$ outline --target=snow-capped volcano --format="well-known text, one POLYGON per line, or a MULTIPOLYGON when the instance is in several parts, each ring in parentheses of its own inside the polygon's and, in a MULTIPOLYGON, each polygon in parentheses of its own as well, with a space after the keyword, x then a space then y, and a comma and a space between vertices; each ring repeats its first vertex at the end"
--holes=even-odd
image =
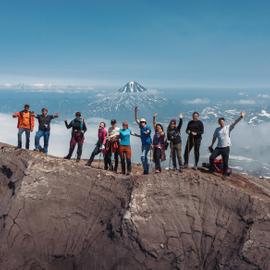
POLYGON ((135 106, 139 106, 141 112, 148 112, 155 110, 159 107, 167 103, 167 99, 161 96, 155 92, 148 90, 144 87, 138 83, 134 81, 130 81, 117 91, 111 94, 103 96, 99 94, 97 96, 97 100, 89 104, 90 108, 91 115, 100 115, 107 116, 108 114, 111 116, 115 114, 119 114, 122 116, 127 117, 127 113, 129 114, 133 111, 135 106))
POLYGON ((118 91, 118 92, 123 93, 133 93, 144 92, 148 90, 142 86, 138 83, 134 81, 131 81, 129 82, 121 88, 118 91))

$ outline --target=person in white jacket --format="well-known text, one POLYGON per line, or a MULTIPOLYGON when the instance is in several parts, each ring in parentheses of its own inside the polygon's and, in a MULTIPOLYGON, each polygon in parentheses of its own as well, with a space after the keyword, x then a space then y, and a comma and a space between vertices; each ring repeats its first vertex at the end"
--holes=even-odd
POLYGON ((215 131, 213 136, 212 143, 209 147, 209 149, 211 153, 209 160, 210 164, 210 172, 214 172, 214 161, 217 157, 221 155, 223 160, 223 175, 227 176, 229 158, 231 142, 230 136, 231 132, 238 123, 244 118, 245 114, 244 112, 241 112, 239 118, 235 120, 233 124, 227 125, 226 126, 225 119, 223 118, 219 118, 218 120, 219 126, 215 131), (214 150, 213 147, 214 145, 217 139, 218 143, 217 141, 217 146, 214 150))

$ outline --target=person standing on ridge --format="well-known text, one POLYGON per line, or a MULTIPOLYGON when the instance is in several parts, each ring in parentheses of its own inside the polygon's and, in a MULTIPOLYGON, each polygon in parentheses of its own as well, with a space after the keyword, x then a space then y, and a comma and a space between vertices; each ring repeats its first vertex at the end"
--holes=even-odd
POLYGON ((162 169, 161 168, 161 161, 162 161, 166 160, 166 156, 165 153, 167 141, 166 142, 165 133, 163 127, 160 123, 156 123, 156 121, 157 113, 155 113, 153 117, 153 125, 155 132, 154 136, 153 137, 153 158, 155 165, 155 173, 160 173, 162 169))
MULTIPOLYGON (((107 133, 106 126, 105 122, 101 122, 99 123, 98 134, 98 140, 94 149, 87 163, 86 162, 86 166, 91 166, 93 161, 94 161, 95 156, 101 153, 102 151, 104 155, 106 142, 107 133)), ((105 158, 104 161, 104 165, 106 166, 105 162, 105 158)))
POLYGON ((138 108, 136 105, 135 110, 135 120, 138 125, 139 125, 140 129, 140 134, 142 146, 141 149, 142 153, 141 155, 141 159, 143 167, 144 174, 148 174, 149 172, 148 154, 151 148, 152 141, 151 136, 151 127, 147 125, 147 123, 145 119, 144 118, 138 119, 138 108))
POLYGON ((18 144, 17 149, 23 148, 22 147, 22 134, 25 133, 26 139, 26 143, 25 148, 28 149, 29 149, 30 143, 30 133, 33 132, 34 128, 34 112, 31 112, 30 110, 30 106, 27 104, 24 105, 24 110, 17 112, 12 115, 13 118, 18 118, 18 122, 17 126, 18 130, 18 144))
POLYGON ((50 126, 51 120, 59 117, 59 115, 60 114, 56 113, 52 115, 48 115, 48 110, 47 108, 43 108, 41 111, 41 114, 36 115, 35 118, 39 119, 38 120, 39 126, 35 136, 35 149, 33 150, 42 152, 46 154, 48 153, 48 149, 50 133, 50 126), (40 145, 40 138, 43 137, 44 139, 44 146, 43 149, 40 145))
POLYGON ((84 120, 82 117, 80 112, 76 112, 75 115, 75 119, 74 119, 68 124, 67 120, 65 120, 65 124, 67 129, 68 129, 72 128, 72 134, 70 142, 70 146, 68 155, 63 158, 66 159, 71 159, 73 152, 75 148, 76 144, 78 144, 77 151, 77 156, 76 161, 79 162, 81 158, 84 140, 84 135, 87 130, 87 128, 84 120))
POLYGON ((129 128, 128 122, 123 122, 122 127, 119 132, 120 142, 119 152, 120 154, 121 164, 122 174, 125 175, 125 174, 130 175, 131 173, 132 168, 131 159, 132 152, 131 149, 130 136, 133 134, 129 128))
POLYGON ((118 126, 117 128, 117 122, 114 118, 112 121, 111 119, 111 126, 108 130, 108 135, 105 150, 105 167, 106 171, 108 169, 112 170, 117 173, 119 158, 119 132, 120 130, 118 126), (114 155, 114 164, 112 164, 112 155, 114 155), (113 136, 116 134, 117 134, 117 136, 113 136))
POLYGON ((200 119, 200 115, 197 111, 192 114, 192 119, 188 124, 186 129, 186 133, 188 134, 187 142, 186 144, 184 158, 184 167, 188 167, 190 151, 194 147, 195 164, 193 168, 197 170, 198 165, 200 156, 200 148, 202 137, 203 132, 204 134, 204 126, 201 120, 200 119))
POLYGON ((224 176, 228 176, 228 166, 230 150, 231 142, 230 136, 231 132, 238 123, 244 118, 245 114, 244 112, 240 112, 240 117, 235 120, 232 125, 226 125, 225 120, 223 117, 218 119, 219 128, 218 126, 215 131, 213 136, 212 143, 209 147, 209 151, 211 152, 211 155, 209 159, 210 163, 210 167, 209 171, 214 173, 214 162, 216 158, 220 155, 222 156, 223 164, 223 174, 224 176), (217 146, 214 150, 213 148, 214 144, 218 139, 217 146))
POLYGON ((179 116, 179 121, 178 126, 176 119, 173 119, 171 120, 167 129, 167 138, 169 142, 170 140, 170 150, 173 166, 173 170, 177 170, 177 165, 176 158, 177 156, 177 159, 179 167, 179 172, 182 172, 182 144, 181 133, 181 129, 183 122, 183 115, 182 112, 179 116))

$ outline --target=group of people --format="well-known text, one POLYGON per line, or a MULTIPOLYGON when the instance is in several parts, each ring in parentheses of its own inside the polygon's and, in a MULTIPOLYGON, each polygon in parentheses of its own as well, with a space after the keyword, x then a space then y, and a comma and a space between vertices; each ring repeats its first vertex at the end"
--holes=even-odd
MULTIPOLYGON (((135 136, 141 138, 141 160, 144 174, 150 173, 150 162, 148 158, 150 151, 150 159, 152 158, 155 165, 155 172, 160 173, 162 169, 161 162, 166 160, 166 150, 170 147, 170 161, 172 161, 173 169, 182 172, 182 169, 188 167, 189 161, 190 151, 194 148, 195 163, 193 169, 197 170, 200 156, 200 148, 204 127, 203 123, 200 119, 200 115, 197 111, 192 114, 192 119, 188 122, 186 130, 188 136, 184 152, 184 163, 182 159, 182 145, 181 130, 183 123, 183 114, 179 114, 179 119, 172 119, 169 124, 166 132, 163 125, 157 122, 157 115, 155 112, 152 125, 154 132, 152 136, 152 128, 147 122, 145 118, 138 119, 138 107, 134 108, 135 121, 138 125, 140 130, 140 134, 133 132, 129 127, 129 123, 126 121, 122 123, 122 128, 118 128, 116 119, 111 120, 111 125, 107 131, 105 122, 99 122, 98 137, 93 151, 86 165, 91 167, 96 155, 102 155, 103 157, 105 170, 118 171, 119 157, 121 162, 121 173, 129 175, 132 170, 132 165, 131 136, 135 136)), ((38 120, 38 130, 35 136, 35 151, 39 151, 47 154, 50 134, 50 122, 59 116, 58 112, 50 115, 47 108, 43 108, 40 115, 30 111, 30 106, 26 104, 22 111, 14 113, 13 117, 18 119, 18 148, 22 148, 22 134, 25 133, 26 137, 26 149, 29 149, 30 139, 30 133, 34 130, 35 118, 38 120), (44 146, 40 147, 40 139, 44 137, 44 146)), ((245 116, 245 112, 241 112, 239 117, 233 124, 227 125, 224 118, 218 118, 219 127, 217 127, 213 135, 212 144, 208 147, 211 154, 209 160, 209 172, 215 172, 215 161, 218 156, 222 157, 223 168, 222 172, 225 176, 228 175, 228 165, 231 142, 230 137, 231 132, 239 121, 245 116), (217 140, 217 145, 214 150, 214 145, 217 140)), ((75 117, 69 124, 65 119, 65 124, 67 129, 72 129, 69 151, 65 158, 70 160, 77 144, 77 156, 76 161, 80 161, 82 153, 85 134, 87 127, 85 122, 80 112, 76 112, 75 117)))

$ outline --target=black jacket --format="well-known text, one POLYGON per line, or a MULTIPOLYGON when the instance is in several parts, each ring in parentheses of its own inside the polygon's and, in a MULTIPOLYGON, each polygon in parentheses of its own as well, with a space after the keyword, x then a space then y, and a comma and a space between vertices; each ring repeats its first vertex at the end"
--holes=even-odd
POLYGON ((182 139, 181 141, 181 136, 180 131, 183 123, 183 119, 179 119, 179 123, 177 127, 173 128, 170 128, 170 123, 168 128, 167 131, 167 138, 172 144, 176 144, 181 143, 182 139))
POLYGON ((191 120, 188 124, 186 130, 186 134, 187 132, 190 136, 194 136, 190 133, 192 132, 196 132, 197 134, 197 135, 193 137, 197 138, 201 138, 201 136, 204 132, 204 126, 202 122, 203 121, 197 120, 198 121, 191 120))
POLYGON ((67 121, 65 121, 65 124, 68 129, 72 128, 72 134, 76 132, 82 132, 83 130, 84 134, 87 130, 86 124, 85 123, 83 119, 74 118, 76 119, 72 120, 68 125, 67 121))

